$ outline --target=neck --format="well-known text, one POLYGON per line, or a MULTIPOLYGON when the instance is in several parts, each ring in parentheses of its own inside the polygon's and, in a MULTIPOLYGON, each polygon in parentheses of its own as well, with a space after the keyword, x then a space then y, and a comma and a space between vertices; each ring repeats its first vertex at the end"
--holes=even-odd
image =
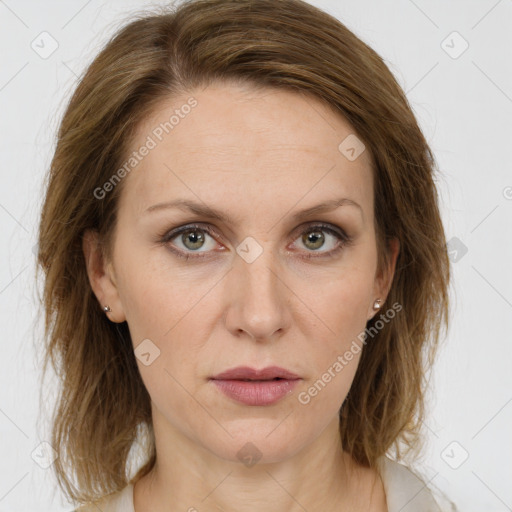
MULTIPOLYGON (((275 512, 303 512, 307 510, 317 510, 330 511, 367 509, 371 499, 372 485, 368 485, 372 476, 375 484, 382 486, 382 481, 375 482, 375 473, 358 465, 341 447, 338 418, 335 418, 320 435, 300 451, 274 460, 265 454, 256 455, 256 448, 248 444, 246 464, 239 461, 236 455, 232 458, 222 458, 200 445, 163 422, 154 423, 157 454, 157 461, 152 471, 135 484, 134 498, 135 512, 162 512, 171 510, 198 511, 225 511, 254 512, 271 508, 275 512)), ((382 489, 378 487, 379 500, 383 499, 382 489)))

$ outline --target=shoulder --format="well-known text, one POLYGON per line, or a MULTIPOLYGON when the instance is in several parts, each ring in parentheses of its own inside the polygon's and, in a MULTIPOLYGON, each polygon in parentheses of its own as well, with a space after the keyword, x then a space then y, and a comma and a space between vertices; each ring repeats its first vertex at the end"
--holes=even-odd
POLYGON ((133 497, 133 484, 129 483, 126 487, 119 491, 104 497, 90 504, 83 505, 70 512, 98 512, 99 509, 103 512, 134 512, 133 497))
POLYGON ((379 459, 378 464, 379 472, 383 481, 389 512, 457 512, 455 505, 450 501, 437 489, 433 485, 431 489, 426 482, 410 468, 387 457, 384 456, 379 459))

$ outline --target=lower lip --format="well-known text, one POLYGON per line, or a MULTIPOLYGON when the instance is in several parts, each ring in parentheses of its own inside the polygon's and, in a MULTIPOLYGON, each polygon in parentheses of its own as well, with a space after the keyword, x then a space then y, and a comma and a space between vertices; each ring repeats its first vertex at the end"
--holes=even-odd
POLYGON ((258 406, 270 405, 277 402, 286 395, 293 389, 300 379, 283 379, 281 380, 253 381, 233 380, 213 380, 216 386, 227 396, 245 405, 258 406))

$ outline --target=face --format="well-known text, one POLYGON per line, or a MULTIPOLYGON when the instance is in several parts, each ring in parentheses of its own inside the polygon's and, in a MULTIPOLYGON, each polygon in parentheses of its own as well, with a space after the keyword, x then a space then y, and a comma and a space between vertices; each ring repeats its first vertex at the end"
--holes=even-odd
POLYGON ((362 345, 358 337, 375 312, 372 307, 376 298, 384 299, 393 273, 377 274, 377 248, 373 215, 373 188, 370 155, 364 150, 357 158, 340 143, 355 132, 345 120, 314 99, 274 89, 256 89, 219 83, 166 102, 139 129, 132 147, 153 146, 124 179, 111 261, 104 264, 104 273, 90 279, 100 303, 111 305, 110 321, 128 322, 140 372, 152 401, 155 430, 179 436, 223 459, 236 461, 238 451, 249 441, 261 451, 263 462, 274 462, 293 455, 315 440, 334 421, 352 383, 361 353, 353 347, 362 345), (225 394, 210 378, 240 365, 260 369, 270 366, 282 367, 300 377, 283 397, 265 405, 249 405, 225 394), (176 110, 180 111, 168 133, 159 129, 176 110), (305 210, 328 204, 329 210, 305 210), (338 359, 349 351, 352 360, 338 359))

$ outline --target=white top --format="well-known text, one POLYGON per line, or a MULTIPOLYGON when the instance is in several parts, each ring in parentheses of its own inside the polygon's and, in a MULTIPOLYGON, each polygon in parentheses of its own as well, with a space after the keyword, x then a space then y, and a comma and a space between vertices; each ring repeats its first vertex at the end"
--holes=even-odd
MULTIPOLYGON (((456 506, 438 491, 429 490, 423 481, 404 465, 396 462, 383 455, 378 461, 379 472, 381 476, 386 496, 388 512, 457 512, 456 506)), ((133 492, 134 486, 131 482, 125 488, 118 492, 104 497, 94 505, 85 505, 72 512, 97 512, 99 505, 102 512, 134 512, 133 492)))

